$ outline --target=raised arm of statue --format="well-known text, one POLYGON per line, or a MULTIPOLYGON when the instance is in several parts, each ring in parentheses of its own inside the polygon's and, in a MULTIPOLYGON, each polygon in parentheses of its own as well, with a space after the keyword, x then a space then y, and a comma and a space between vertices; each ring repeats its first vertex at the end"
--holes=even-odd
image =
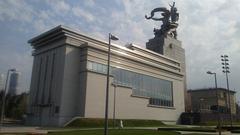
POLYGON ((163 21, 165 17, 169 18, 170 14, 170 11, 163 7, 159 7, 161 8, 156 8, 151 11, 151 15, 148 17, 146 14, 145 17, 147 19, 151 19, 157 21, 163 21), (161 18, 155 18, 154 15, 156 12, 162 12, 164 13, 161 13, 165 15, 161 18))
POLYGON ((168 5, 172 8, 171 9, 175 7, 175 2, 173 2, 173 5, 169 5, 171 4, 168 5))
POLYGON ((175 23, 176 22, 178 21, 179 17, 179 13, 177 13, 177 8, 175 6, 175 2, 173 2, 173 5, 171 5, 169 4, 171 8, 171 14, 170 12, 171 16, 171 22, 175 23))

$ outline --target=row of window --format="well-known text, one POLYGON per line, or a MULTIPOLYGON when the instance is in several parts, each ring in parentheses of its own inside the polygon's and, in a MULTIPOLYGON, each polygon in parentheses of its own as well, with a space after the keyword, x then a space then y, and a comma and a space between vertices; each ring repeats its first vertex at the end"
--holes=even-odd
POLYGON ((125 86, 132 87, 133 89, 133 94, 135 95, 139 95, 147 97, 158 98, 160 98, 166 100, 171 100, 172 98, 172 83, 169 81, 164 80, 149 76, 121 69, 115 68, 113 68, 112 73, 114 77, 115 82, 120 85, 125 86))
POLYGON ((165 106, 173 107, 171 106, 173 106, 173 102, 172 101, 159 99, 154 98, 150 98, 149 100, 149 104, 152 105, 165 106))
MULTIPOLYGON (((167 106, 173 106, 173 102, 172 83, 173 82, 161 79, 146 75, 137 73, 130 71, 118 68, 112 67, 110 67, 110 74, 114 76, 114 83, 115 83, 122 86, 132 87, 133 91, 132 95, 138 96, 149 97, 153 99, 157 99, 160 101, 159 103, 154 101, 155 102, 150 101, 149 103, 154 105, 167 106)), ((99 63, 89 61, 88 64, 88 70, 89 70, 100 73, 106 74, 107 72, 107 66, 99 63)))

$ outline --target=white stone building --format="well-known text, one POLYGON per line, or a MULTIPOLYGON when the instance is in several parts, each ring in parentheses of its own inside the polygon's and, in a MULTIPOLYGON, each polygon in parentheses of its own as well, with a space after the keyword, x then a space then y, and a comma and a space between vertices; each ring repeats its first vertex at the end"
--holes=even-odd
MULTIPOLYGON (((47 125, 62 126, 75 117, 92 118, 104 118, 105 108, 105 104, 107 60, 107 54, 108 42, 103 41, 90 37, 79 32, 63 26, 59 26, 28 41, 33 47, 34 64, 33 64, 28 113, 28 121, 33 125, 47 125)), ((180 115, 184 110, 185 69, 184 63, 172 58, 165 56, 144 48, 131 44, 126 47, 114 44, 111 45, 111 70, 109 100, 109 118, 113 118, 113 111, 115 106, 115 115, 116 119, 136 119, 159 120, 167 122, 176 123, 180 115)), ((175 52, 173 43, 172 51, 175 52)))

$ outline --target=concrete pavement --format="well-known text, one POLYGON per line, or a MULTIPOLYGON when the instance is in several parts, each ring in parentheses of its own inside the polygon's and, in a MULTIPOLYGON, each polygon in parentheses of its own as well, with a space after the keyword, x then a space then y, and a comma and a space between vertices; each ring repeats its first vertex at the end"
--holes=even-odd
POLYGON ((43 130, 38 127, 34 127, 18 126, 3 126, 5 127, 1 127, 0 130, 1 135, 2 133, 9 134, 25 133, 30 134, 47 134, 48 132, 47 130, 43 130))

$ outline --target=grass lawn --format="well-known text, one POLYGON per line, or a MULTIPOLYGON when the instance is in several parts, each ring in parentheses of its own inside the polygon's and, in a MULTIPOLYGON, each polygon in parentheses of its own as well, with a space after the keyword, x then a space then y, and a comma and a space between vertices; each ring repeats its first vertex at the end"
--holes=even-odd
MULTIPOLYGON (((68 124, 68 125, 65 126, 68 128, 84 128, 103 127, 104 125, 104 119, 90 118, 78 118, 80 119, 76 119, 68 124)), ((165 124, 160 121, 156 120, 139 120, 130 119, 126 120, 122 120, 123 122, 124 127, 159 127, 166 126, 165 124)), ((113 127, 113 120, 111 119, 108 120, 109 126, 109 127, 113 127)), ((120 122, 120 120, 116 120, 115 123, 116 126, 118 126, 120 122)))
MULTIPOLYGON (((117 130, 119 129, 113 130, 114 129, 110 130, 109 131, 109 135, 180 135, 180 134, 175 132, 169 131, 164 131, 148 130, 135 130, 125 129, 121 129, 117 130)), ((77 131, 73 131, 61 132, 56 132, 50 133, 47 135, 103 135, 103 130, 81 130, 77 131)))

